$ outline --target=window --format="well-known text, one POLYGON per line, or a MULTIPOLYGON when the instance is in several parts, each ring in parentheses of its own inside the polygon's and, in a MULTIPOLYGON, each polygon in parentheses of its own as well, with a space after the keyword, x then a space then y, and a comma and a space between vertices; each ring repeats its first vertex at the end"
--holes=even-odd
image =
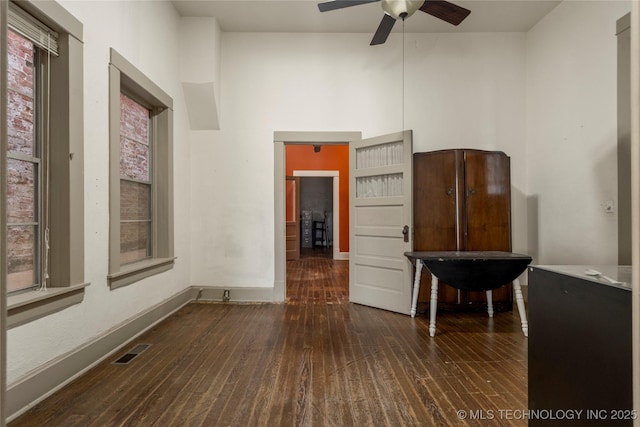
POLYGON ((122 265, 152 257, 151 244, 151 232, 152 228, 151 205, 152 186, 150 170, 151 162, 151 150, 149 126, 150 122, 150 112, 147 108, 125 95, 121 93, 120 98, 120 264, 122 265))
POLYGON ((7 267, 8 323, 10 327, 38 318, 80 301, 86 284, 84 280, 84 228, 83 131, 82 24, 55 2, 9 2, 7 25, 7 97, 6 142, 3 146, 6 163, 2 170, 2 178, 6 185, 6 214, 1 219, 5 234, 7 267), (46 286, 46 292, 38 292, 46 286))
POLYGON ((110 75, 110 234, 109 283, 112 289, 131 284, 141 279, 171 269, 174 263, 173 236, 173 125, 172 99, 134 66, 112 49, 111 54, 110 75))
POLYGON ((43 128, 46 121, 44 78, 48 61, 47 55, 29 39, 9 29, 8 34, 7 92, 8 112, 7 131, 8 135, 7 156, 7 289, 9 293, 40 286, 46 278, 46 267, 39 261, 47 257, 46 249, 42 247, 47 224, 43 224, 43 201, 42 193, 47 184, 42 170, 44 163, 42 158, 46 144, 46 133, 43 128))

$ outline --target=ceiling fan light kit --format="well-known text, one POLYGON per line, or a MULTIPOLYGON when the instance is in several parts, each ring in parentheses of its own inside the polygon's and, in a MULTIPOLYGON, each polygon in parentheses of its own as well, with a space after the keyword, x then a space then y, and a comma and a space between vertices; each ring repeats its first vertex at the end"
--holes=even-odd
POLYGON ((382 0, 382 8, 385 12, 396 20, 401 19, 403 20, 409 17, 419 9, 425 2, 424 0, 382 0))
POLYGON ((453 25, 458 25, 470 14, 469 10, 444 0, 334 0, 318 4, 319 10, 323 12, 369 3, 381 1, 382 8, 385 13, 370 44, 372 45, 383 44, 392 30, 396 20, 400 19, 404 20, 409 17, 419 9, 428 14, 445 21, 453 25))

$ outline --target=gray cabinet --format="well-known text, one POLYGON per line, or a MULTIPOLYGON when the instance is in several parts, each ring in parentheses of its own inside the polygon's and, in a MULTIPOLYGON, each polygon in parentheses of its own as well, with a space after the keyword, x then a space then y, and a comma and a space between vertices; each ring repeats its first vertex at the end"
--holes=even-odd
POLYGON ((558 426, 558 418, 543 418, 570 410, 575 418, 562 420, 561 425, 581 427, 594 426, 633 426, 632 379, 632 333, 631 296, 631 267, 581 266, 529 267, 528 313, 529 318, 528 371, 529 427, 558 426), (627 285, 614 285, 601 278, 585 275, 587 269, 594 269, 627 285))
POLYGON ((313 238, 312 219, 313 215, 312 211, 308 210, 301 210, 301 248, 311 248, 313 244, 313 238))

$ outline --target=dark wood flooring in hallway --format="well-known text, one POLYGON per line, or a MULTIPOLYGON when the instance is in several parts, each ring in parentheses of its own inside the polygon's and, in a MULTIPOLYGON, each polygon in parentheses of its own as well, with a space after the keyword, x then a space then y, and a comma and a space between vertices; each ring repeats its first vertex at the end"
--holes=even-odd
POLYGON ((118 352, 11 423, 10 426, 378 426, 527 426, 522 411, 527 408, 527 341, 521 332, 517 312, 497 313, 493 320, 481 313, 439 315, 437 336, 429 338, 427 316, 411 317, 348 303, 348 262, 317 256, 309 256, 288 263, 288 303, 276 304, 190 303, 118 352), (140 342, 152 345, 127 365, 116 365, 112 362, 140 342))

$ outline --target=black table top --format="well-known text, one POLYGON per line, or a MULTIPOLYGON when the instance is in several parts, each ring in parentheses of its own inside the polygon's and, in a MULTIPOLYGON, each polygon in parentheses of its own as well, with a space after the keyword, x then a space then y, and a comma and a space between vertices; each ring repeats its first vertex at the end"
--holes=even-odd
POLYGON ((460 260, 508 260, 525 259, 532 260, 531 256, 511 252, 495 251, 418 251, 416 252, 405 252, 404 255, 411 258, 425 260, 443 261, 460 260))

